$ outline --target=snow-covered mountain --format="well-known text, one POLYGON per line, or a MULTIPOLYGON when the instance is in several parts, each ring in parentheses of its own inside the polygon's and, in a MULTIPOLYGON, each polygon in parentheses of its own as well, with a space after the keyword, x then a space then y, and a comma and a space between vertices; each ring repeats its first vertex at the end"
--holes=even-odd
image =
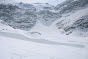
POLYGON ((42 23, 38 21, 37 25, 35 26, 34 27, 31 31, 24 31, 17 29, 15 29, 9 26, 6 22, 2 21, 0 21, 0 59, 37 59, 35 58, 40 59, 60 59, 58 58, 63 59, 88 59, 88 37, 77 37, 62 35, 60 33, 56 32, 57 29, 56 28, 52 28, 52 26, 47 27, 42 24, 42 23))
POLYGON ((54 7, 46 3, 47 4, 41 4, 43 3, 39 4, 41 3, 29 4, 25 4, 21 2, 20 3, 10 4, 5 4, 7 5, 3 4, 0 4, 0 19, 1 19, 6 22, 11 26, 14 28, 18 28, 24 30, 29 30, 35 25, 38 20, 39 20, 45 25, 49 25, 54 21, 55 21, 57 17, 57 13, 56 13, 53 11, 54 7), (52 19, 52 20, 49 19, 53 18, 52 19))
POLYGON ((45 9, 49 9, 49 10, 54 8, 54 6, 52 5, 47 4, 49 3, 33 3, 33 5, 34 5, 36 9, 40 10, 45 9))
POLYGON ((32 29, 34 26, 35 28, 38 23, 36 22, 40 21, 41 23, 42 24, 47 27, 47 26, 50 27, 54 28, 55 25, 58 29, 58 32, 65 33, 66 35, 73 34, 71 33, 76 34, 79 36, 81 35, 82 36, 88 36, 87 31, 88 33, 87 29, 88 31, 88 21, 87 23, 88 19, 87 17, 88 15, 88 0, 67 0, 63 2, 64 3, 58 4, 58 5, 54 7, 55 6, 50 5, 47 3, 41 3, 27 4, 21 3, 23 2, 12 4, 0 4, 0 19, 2 19, 4 21, 10 26, 17 29, 28 30, 32 29))
POLYGON ((87 5, 88 1, 86 0, 67 0, 60 4, 55 7, 51 6, 53 5, 39 3, 31 4, 25 4, 21 2, 22 3, 8 4, 0 4, 0 59, 88 59, 88 7, 87 5), (24 31, 24 30, 28 30, 29 31, 24 31), (20 30, 21 29, 23 30, 20 30), (64 35, 65 34, 67 35, 64 35))
POLYGON ((34 14, 35 12, 34 11, 36 10, 34 6, 29 4, 28 4, 18 3, 20 4, 16 4, 14 5, 10 4, 4 5, 6 4, 0 4, 0 19, 1 19, 6 22, 8 23, 8 25, 12 26, 14 28, 24 29, 28 30, 29 29, 33 26, 35 25, 36 21, 36 15, 34 14))
POLYGON ((57 9, 60 13, 61 14, 70 12, 74 12, 74 10, 77 10, 82 9, 87 6, 88 6, 88 0, 67 0, 63 2, 64 3, 58 4, 55 8, 56 11, 57 9))
POLYGON ((57 24, 58 29, 61 29, 61 32, 67 34, 67 35, 72 34, 76 35, 77 36, 85 36, 83 37, 88 36, 88 32, 87 34, 88 30, 88 0, 68 0, 64 2, 63 3, 58 5, 55 7, 56 11, 58 11, 59 14, 61 14, 61 18, 58 19, 58 21, 56 21, 56 26, 57 24))

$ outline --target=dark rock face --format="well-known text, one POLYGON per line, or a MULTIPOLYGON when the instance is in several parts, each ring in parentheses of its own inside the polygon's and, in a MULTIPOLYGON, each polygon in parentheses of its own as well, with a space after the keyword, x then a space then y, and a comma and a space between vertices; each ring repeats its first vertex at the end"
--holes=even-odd
POLYGON ((8 23, 8 25, 12 26, 14 28, 24 29, 27 30, 34 26, 36 22, 36 15, 34 13, 35 9, 32 5, 24 4, 20 4, 17 6, 18 5, 7 4, 9 5, 0 4, 0 19, 1 19, 6 22, 8 23), (21 7, 20 8, 20 6, 21 6, 21 7), (24 7, 25 7, 25 8, 24 9, 24 7), (30 7, 31 7, 31 8, 30 9, 30 7))
POLYGON ((58 13, 64 14, 62 13, 67 13, 78 9, 86 6, 87 4, 88 6, 88 0, 67 0, 65 1, 61 4, 57 5, 55 8, 55 10, 59 10, 60 12, 58 13))
MULTIPOLYGON (((69 17, 70 15, 77 12, 76 11, 82 10, 81 9, 85 9, 85 8, 88 8, 88 0, 67 0, 67 1, 65 1, 63 3, 56 6, 55 8, 56 11, 58 11, 59 14, 63 15, 63 14, 67 14, 67 16, 64 17, 69 17), (68 13, 71 13, 71 14, 68 14, 68 13)), ((74 19, 72 21, 74 21, 70 26, 69 23, 71 22, 71 20, 68 19, 63 19, 56 23, 57 27, 58 27, 58 29, 63 29, 66 34, 68 35, 71 34, 77 28, 81 29, 79 31, 83 29, 88 29, 88 15, 84 15, 78 19, 75 22, 74 19), (68 24, 68 25, 67 25, 68 24)), ((80 15, 80 14, 79 14, 80 15)), ((77 15, 78 16, 78 15, 77 15)))
POLYGON ((1 19, 6 22, 7 22, 7 24, 14 28, 16 28, 24 30, 29 30, 36 24, 37 20, 44 21, 41 23, 45 23, 43 24, 47 26, 49 21, 50 22, 51 22, 49 25, 53 23, 53 21, 55 21, 57 17, 57 14, 56 13, 52 11, 50 11, 54 9, 53 6, 49 6, 48 8, 48 6, 44 6, 38 10, 37 11, 38 7, 33 6, 35 5, 29 4, 25 4, 21 2, 22 3, 16 4, 10 4, 6 5, 4 4, 0 4, 0 19, 1 19))
POLYGON ((58 13, 53 12, 49 10, 42 10, 38 13, 40 20, 40 22, 44 25, 48 26, 52 24, 53 22, 59 18, 58 13))

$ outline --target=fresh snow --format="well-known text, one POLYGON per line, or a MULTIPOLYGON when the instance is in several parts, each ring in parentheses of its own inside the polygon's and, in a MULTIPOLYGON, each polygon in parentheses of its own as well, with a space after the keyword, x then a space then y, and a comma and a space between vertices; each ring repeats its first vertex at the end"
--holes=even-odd
MULTIPOLYGON (((77 11, 76 9, 76 11, 64 14, 62 14, 62 17, 58 19, 52 24, 50 25, 52 26, 46 26, 41 22, 45 22, 43 21, 38 20, 34 27, 32 27, 32 29, 28 31, 21 30, 19 29, 15 29, 11 27, 6 23, 4 21, 0 20, 0 59, 88 59, 88 30, 86 29, 80 30, 82 29, 76 28, 76 30, 74 30, 72 34, 68 35, 64 35, 63 33, 66 33, 62 30, 64 29, 58 29, 58 26, 57 28, 56 23, 60 22, 61 20, 64 25, 63 28, 68 27, 66 26, 71 26, 74 22, 78 20, 83 16, 84 16, 88 15, 88 8, 83 7, 85 8, 83 9, 81 9, 77 11), (80 34, 82 35, 79 35, 80 34)), ((40 5, 35 4, 35 8, 36 6, 40 8, 41 7, 42 9, 41 3, 40 5)), ((44 5, 47 6, 47 4, 44 5)), ((87 16, 86 19, 88 18, 87 16)), ((50 6, 49 4, 48 6, 50 6)), ((17 11, 19 11, 18 9, 17 11)), ((24 14, 24 11, 23 12, 24 14)))
POLYGON ((71 37, 59 34, 59 33, 56 32, 58 31, 55 27, 53 30, 52 26, 48 27, 47 27, 43 25, 42 25, 39 21, 33 29, 27 32, 28 31, 17 30, 19 29, 14 29, 10 27, 6 24, 3 24, 1 20, 0 25, 0 59, 88 59, 88 39, 87 37, 83 38, 85 37, 81 38, 83 37, 72 37, 71 35, 71 37), (34 32, 33 34, 31 33, 34 32), (57 31, 54 31, 55 30, 57 31))
POLYGON ((75 47, 66 46, 58 45, 54 45, 44 44, 38 43, 27 41, 17 39, 4 37, 0 37, 1 38, 0 41, 0 59, 87 59, 88 58, 87 54, 88 56, 88 50, 87 52, 88 48, 87 46, 83 48, 75 47))

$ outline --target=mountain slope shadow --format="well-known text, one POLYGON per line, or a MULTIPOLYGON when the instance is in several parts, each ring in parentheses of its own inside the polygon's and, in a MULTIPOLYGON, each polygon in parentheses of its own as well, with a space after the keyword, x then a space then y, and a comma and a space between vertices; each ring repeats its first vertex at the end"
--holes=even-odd
POLYGON ((85 45, 79 44, 67 43, 56 42, 43 39, 35 39, 29 38, 21 34, 11 33, 4 32, 0 32, 0 36, 8 37, 16 39, 24 40, 34 42, 44 44, 57 45, 62 45, 74 47, 83 48, 85 47, 85 45))

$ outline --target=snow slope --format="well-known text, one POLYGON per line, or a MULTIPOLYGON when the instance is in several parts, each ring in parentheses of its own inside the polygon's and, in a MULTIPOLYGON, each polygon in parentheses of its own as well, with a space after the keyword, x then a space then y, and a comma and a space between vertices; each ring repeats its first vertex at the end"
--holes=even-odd
MULTIPOLYGON (((88 32, 86 27, 87 26, 86 22, 88 21, 88 16, 87 18, 88 14, 88 8, 84 8, 86 9, 75 10, 77 11, 67 13, 63 13, 61 16, 63 17, 60 18, 52 24, 52 26, 51 24, 56 18, 55 14, 57 15, 57 13, 53 14, 53 16, 52 13, 48 14, 48 10, 47 12, 46 10, 42 16, 45 17, 45 20, 43 19, 45 21, 44 25, 41 17, 40 15, 40 17, 38 21, 39 22, 36 22, 34 27, 29 31, 25 31, 17 29, 15 29, 11 27, 6 23, 4 21, 0 20, 0 59, 88 59, 88 38, 86 33, 88 32), (81 24, 83 25, 82 30, 79 25, 80 25, 81 24), (51 26, 46 26, 46 25, 50 25, 49 24, 48 22, 52 22, 50 24, 51 26), (67 35, 60 34, 62 33, 66 33, 67 35), (48 17, 50 18, 47 18, 46 16, 49 15, 48 17), (51 19, 52 16, 55 18, 51 19), (83 20, 81 23, 80 21, 83 19, 83 20), (81 37, 83 36, 84 36, 86 37, 81 37), (70 35, 67 34, 72 34, 70 35), (81 32, 81 36, 80 35, 81 32), (76 35, 77 37, 75 37, 76 35), (79 35, 80 37, 78 37, 79 35)), ((27 7, 28 7, 29 4, 25 4, 19 3, 21 4, 27 7)), ((19 22, 18 18, 16 21, 19 22)), ((20 17, 22 17, 26 15, 22 14, 24 15, 20 17)), ((24 19, 21 20, 24 22, 24 19)), ((29 24, 25 24, 23 25, 27 25, 29 24)), ((80 1, 82 0, 78 0, 80 1)), ((84 0, 86 1, 88 0, 84 0)), ((71 6, 73 6, 72 4, 71 6)), ((41 11, 40 14, 41 15, 41 11)), ((77 5, 78 7, 78 4, 77 5)))
POLYGON ((29 41, 20 40, 12 38, 2 37, 0 35, 0 59, 87 59, 88 57, 87 58, 88 53, 87 48, 88 50, 88 47, 81 48, 73 47, 66 46, 54 45, 43 44, 31 42, 29 41))
MULTIPOLYGON (((59 18, 57 22, 56 20, 56 24, 58 28, 58 29, 62 29, 62 32, 68 34, 66 35, 72 34, 76 36, 80 36, 85 37, 86 36, 87 38, 88 34, 87 31, 88 33, 87 29, 88 31, 88 22, 87 24, 88 20, 88 8, 83 8, 85 9, 80 9, 80 10, 73 12, 75 13, 71 13, 63 14, 63 15, 60 19, 59 18)), ((55 24, 55 23, 54 22, 54 24, 55 24)))
POLYGON ((60 35, 56 34, 58 32, 53 32, 55 31, 51 28, 53 27, 49 27, 49 28, 45 26, 40 23, 37 23, 39 24, 35 26, 34 29, 37 27, 38 30, 36 30, 36 33, 35 30, 28 31, 30 32, 20 30, 14 29, 10 27, 6 24, 1 23, 4 21, 0 21, 0 59, 88 59, 88 38, 76 37, 72 37, 60 35), (27 33, 31 32, 29 33, 33 32, 35 33, 28 35, 30 34, 27 33), (39 32, 40 34, 37 33, 39 32), (54 33, 55 35, 53 36, 54 33), (6 29, 8 30, 5 30, 6 29))

